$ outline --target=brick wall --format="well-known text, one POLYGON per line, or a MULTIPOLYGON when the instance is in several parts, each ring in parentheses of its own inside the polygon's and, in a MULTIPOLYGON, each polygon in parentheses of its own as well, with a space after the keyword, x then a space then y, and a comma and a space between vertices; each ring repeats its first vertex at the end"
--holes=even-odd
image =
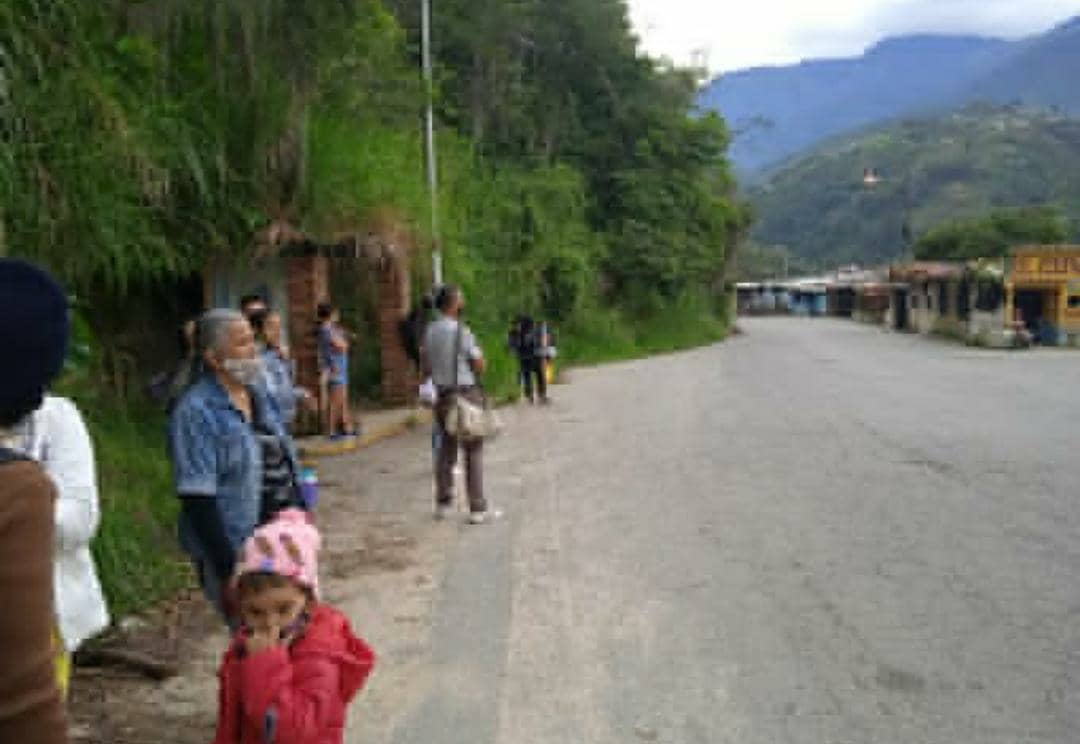
POLYGON ((405 351, 400 334, 400 323, 408 313, 410 301, 410 281, 407 267, 402 259, 388 257, 383 261, 378 274, 378 316, 381 353, 381 388, 383 403, 395 406, 410 405, 415 403, 418 382, 415 368, 405 351))
POLYGON ((313 392, 318 391, 317 341, 313 332, 318 304, 329 299, 329 260, 325 257, 314 256, 287 259, 287 286, 289 310, 288 322, 292 353, 297 365, 297 384, 313 392))
MULTIPOLYGON (((383 258, 377 271, 377 308, 381 366, 381 390, 383 402, 393 406, 410 405, 415 402, 418 382, 414 365, 405 352, 400 335, 400 324, 408 312, 410 304, 410 280, 406 261, 390 253, 383 258)), ((297 366, 297 383, 313 392, 318 390, 317 340, 312 332, 318 303, 330 300, 329 259, 325 257, 288 258, 287 271, 287 287, 289 303, 288 321, 293 355, 297 366)))

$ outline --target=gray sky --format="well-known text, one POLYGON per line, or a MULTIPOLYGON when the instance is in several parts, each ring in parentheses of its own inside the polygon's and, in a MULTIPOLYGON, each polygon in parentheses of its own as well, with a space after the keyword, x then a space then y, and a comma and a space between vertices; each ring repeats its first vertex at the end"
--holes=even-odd
POLYGON ((666 56, 682 64, 690 63, 694 49, 708 52, 708 67, 715 73, 754 66, 793 63, 802 59, 857 55, 883 37, 916 32, 961 32, 1014 38, 1041 32, 1073 16, 1080 15, 1080 0, 628 0, 634 24, 646 50, 654 56, 666 56))

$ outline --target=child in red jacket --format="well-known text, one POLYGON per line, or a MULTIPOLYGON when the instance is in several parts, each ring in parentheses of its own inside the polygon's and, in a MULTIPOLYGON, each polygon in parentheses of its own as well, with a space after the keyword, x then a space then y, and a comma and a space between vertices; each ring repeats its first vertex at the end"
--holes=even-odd
POLYGON ((243 626, 226 653, 220 670, 219 715, 215 744, 342 744, 347 706, 361 688, 375 663, 371 649, 352 632, 348 620, 338 611, 318 601, 317 558, 321 537, 302 511, 285 510, 274 521, 257 529, 243 546, 234 586, 243 626))

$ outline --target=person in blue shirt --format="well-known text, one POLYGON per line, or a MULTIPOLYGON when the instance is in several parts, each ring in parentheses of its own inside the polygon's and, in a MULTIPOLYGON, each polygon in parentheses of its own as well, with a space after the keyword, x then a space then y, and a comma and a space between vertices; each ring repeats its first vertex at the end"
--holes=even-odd
POLYGON ((272 309, 248 316, 256 337, 263 366, 267 391, 278 407, 282 421, 287 429, 291 428, 296 418, 299 403, 309 403, 311 396, 307 390, 295 384, 293 363, 288 347, 282 343, 282 330, 280 313, 272 309))
POLYGON ((353 424, 348 397, 349 363, 349 334, 341 327, 339 313, 330 303, 322 303, 317 307, 319 361, 322 372, 326 375, 329 403, 328 423, 330 438, 335 439, 355 436, 356 432, 353 424))
POLYGON ((202 315, 196 325, 193 354, 182 391, 174 401, 170 410, 168 435, 175 489, 182 502, 179 528, 181 545, 195 564, 205 595, 226 618, 231 621, 228 598, 224 590, 233 571, 237 551, 258 525, 285 508, 303 507, 296 481, 297 456, 293 444, 282 423, 279 409, 262 384, 263 372, 251 326, 240 312, 217 308, 202 315))

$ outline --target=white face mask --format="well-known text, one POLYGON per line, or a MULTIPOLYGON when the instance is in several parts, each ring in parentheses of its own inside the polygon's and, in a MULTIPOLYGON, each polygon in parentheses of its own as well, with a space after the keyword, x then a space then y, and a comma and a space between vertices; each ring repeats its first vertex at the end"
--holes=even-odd
POLYGON ((261 359, 256 357, 241 359, 225 359, 221 365, 224 372, 239 384, 246 386, 254 386, 261 381, 264 373, 261 359))

